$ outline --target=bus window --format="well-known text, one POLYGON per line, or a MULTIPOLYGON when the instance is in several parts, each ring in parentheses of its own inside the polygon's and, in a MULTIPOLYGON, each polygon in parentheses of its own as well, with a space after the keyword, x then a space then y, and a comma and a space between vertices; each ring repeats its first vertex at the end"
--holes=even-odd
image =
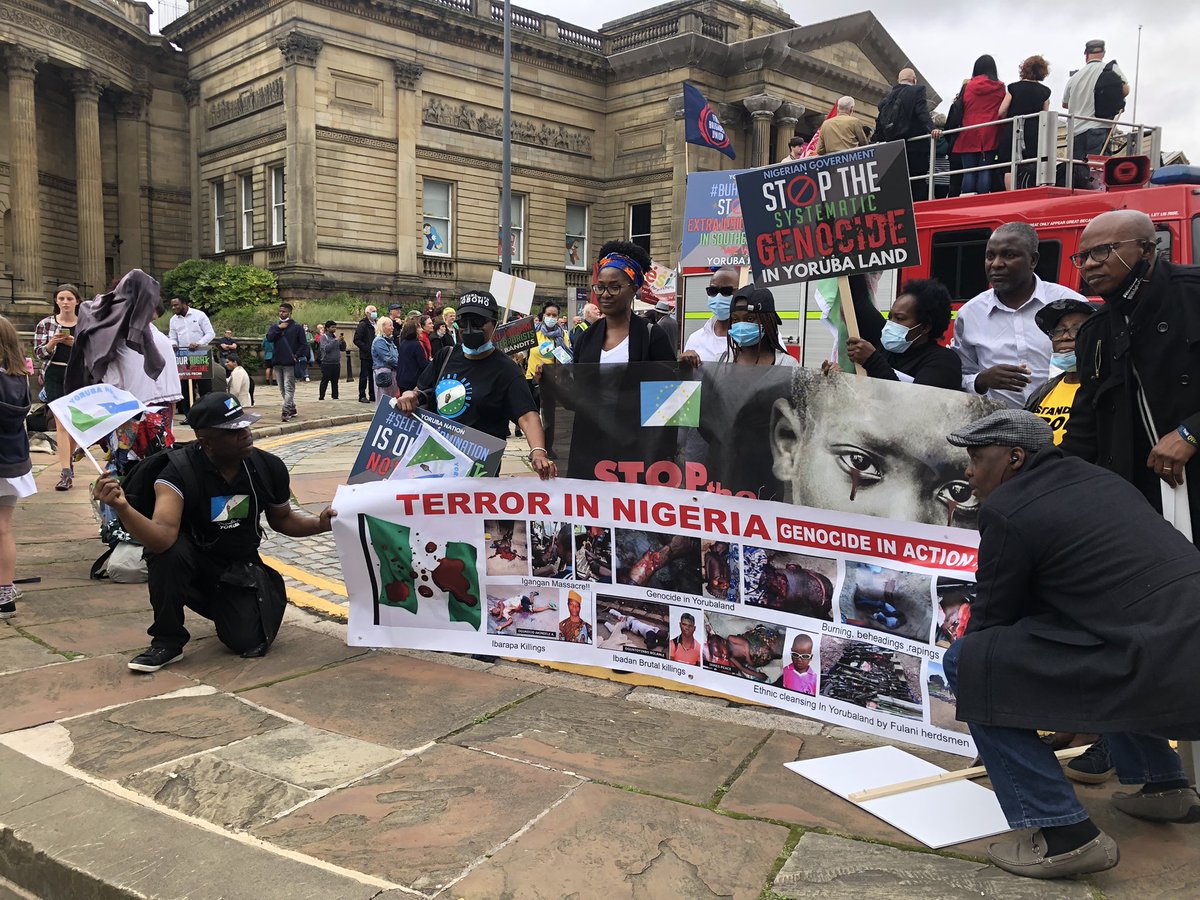
POLYGON ((1062 244, 1056 240, 1044 240, 1039 242, 1039 260, 1034 273, 1044 281, 1058 283, 1060 275, 1059 269, 1062 259, 1062 244))
POLYGON ((1167 262, 1175 261, 1173 250, 1174 246, 1173 233, 1168 224, 1158 224, 1155 228, 1155 237, 1156 251, 1159 259, 1169 261, 1167 262))
POLYGON ((988 288, 984 267, 986 244, 991 235, 990 228, 942 232, 933 235, 930 268, 930 276, 946 286, 954 300, 959 301, 970 299, 988 288))
POLYGON ((1192 218, 1190 263, 1195 264, 1200 257, 1200 214, 1192 218))

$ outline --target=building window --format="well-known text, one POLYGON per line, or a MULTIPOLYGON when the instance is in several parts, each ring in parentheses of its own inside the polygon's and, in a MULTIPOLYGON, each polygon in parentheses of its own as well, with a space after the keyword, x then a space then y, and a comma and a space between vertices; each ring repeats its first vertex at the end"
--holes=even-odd
POLYGON ((279 166, 269 169, 271 189, 271 243, 276 245, 285 243, 285 176, 284 167, 279 166))
POLYGON ((241 246, 244 250, 252 248, 254 243, 254 212, 253 179, 252 174, 242 174, 240 178, 240 188, 239 192, 240 206, 241 246))
POLYGON ((222 180, 212 181, 213 244, 215 253, 223 253, 225 248, 226 222, 225 197, 224 184, 222 180))
POLYGON ((629 240, 633 243, 639 245, 650 254, 651 214, 651 206, 649 202, 631 204, 629 208, 629 240))
POLYGON ((425 179, 423 183, 423 207, 422 248, 424 255, 450 256, 452 252, 452 214, 453 184, 448 182, 425 179))
POLYGON ((566 207, 565 259, 566 269, 587 269, 589 264, 588 245, 588 228, 589 206, 567 202, 566 207))
MULTIPOLYGON (((520 264, 524 263, 523 244, 525 205, 526 196, 518 194, 512 194, 510 198, 511 232, 511 263, 520 264)), ((500 242, 501 230, 498 226, 498 259, 502 254, 502 245, 500 242)))

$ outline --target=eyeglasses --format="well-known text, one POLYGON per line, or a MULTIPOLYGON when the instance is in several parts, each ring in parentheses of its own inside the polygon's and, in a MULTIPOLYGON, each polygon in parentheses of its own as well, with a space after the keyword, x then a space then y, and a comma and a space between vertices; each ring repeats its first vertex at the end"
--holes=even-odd
POLYGON ((716 287, 711 285, 705 288, 708 297, 714 297, 719 294, 722 296, 729 297, 733 294, 735 289, 732 287, 716 287))
POLYGON ((1121 244, 1133 242, 1145 245, 1149 242, 1143 239, 1126 239, 1118 241, 1100 244, 1086 250, 1070 255, 1070 260, 1077 269, 1082 267, 1088 259, 1098 263, 1103 263, 1109 258, 1113 250, 1121 244))
POLYGON ((790 654, 793 659, 810 660, 814 657, 812 653, 799 653, 793 652, 790 654))
POLYGON ((597 295, 607 294, 608 295, 617 295, 627 287, 632 286, 632 282, 624 284, 618 283, 596 283, 591 286, 592 292, 597 295))
POLYGON ((1058 340, 1069 339, 1074 340, 1077 336, 1082 326, 1078 325, 1070 328, 1064 327, 1056 328, 1047 333, 1052 340, 1058 340))

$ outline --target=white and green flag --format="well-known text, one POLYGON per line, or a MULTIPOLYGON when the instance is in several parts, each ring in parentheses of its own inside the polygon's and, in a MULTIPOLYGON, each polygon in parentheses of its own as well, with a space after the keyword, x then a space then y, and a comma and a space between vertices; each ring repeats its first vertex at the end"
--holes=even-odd
POLYGON ((131 419, 149 410, 136 398, 128 392, 107 384, 98 384, 82 388, 50 402, 49 406, 57 421, 78 445, 86 448, 106 436, 131 419))

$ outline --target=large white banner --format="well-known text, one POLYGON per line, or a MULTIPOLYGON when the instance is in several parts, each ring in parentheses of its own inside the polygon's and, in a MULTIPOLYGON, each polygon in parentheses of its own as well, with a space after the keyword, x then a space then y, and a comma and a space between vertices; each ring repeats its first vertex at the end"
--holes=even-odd
POLYGON ((335 498, 334 532, 349 594, 351 645, 441 650, 577 663, 639 672, 702 687, 895 739, 969 756, 975 751, 965 726, 957 722, 941 665, 943 650, 962 635, 973 596, 978 534, 972 531, 820 510, 782 503, 649 486, 573 480, 508 479, 499 481, 460 478, 341 486, 335 498))

